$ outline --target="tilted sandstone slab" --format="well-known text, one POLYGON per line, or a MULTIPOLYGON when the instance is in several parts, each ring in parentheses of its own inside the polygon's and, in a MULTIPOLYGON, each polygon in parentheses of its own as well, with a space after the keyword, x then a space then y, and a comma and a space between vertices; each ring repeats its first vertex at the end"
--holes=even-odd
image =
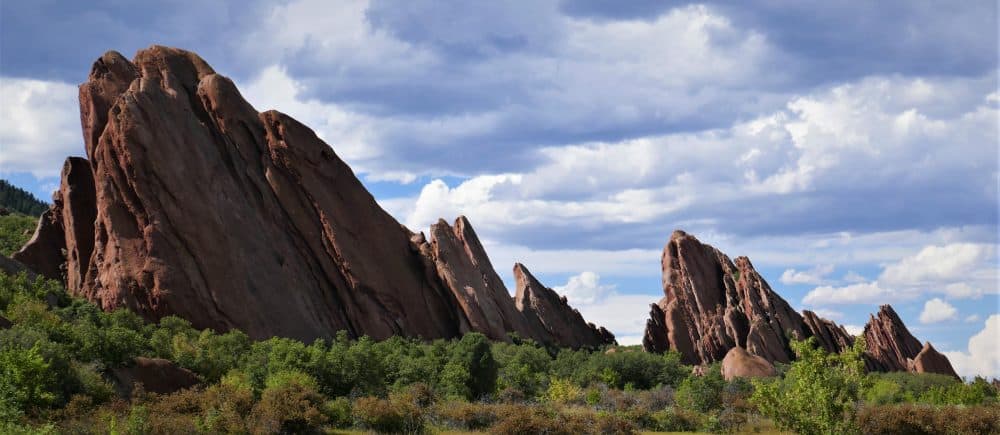
POLYGON ((515 306, 525 317, 532 328, 547 336, 542 340, 547 343, 557 343, 574 348, 589 347, 596 347, 607 344, 617 344, 612 333, 604 328, 585 321, 580 312, 570 306, 565 296, 560 296, 553 289, 543 286, 521 263, 516 263, 513 270, 516 283, 515 306))
POLYGON ((531 328, 497 275, 467 220, 460 218, 453 229, 444 223, 433 226, 430 243, 401 225, 377 204, 348 166, 312 130, 278 111, 257 112, 241 95, 229 78, 219 75, 195 53, 155 45, 130 60, 110 51, 94 63, 88 81, 80 86, 81 121, 87 159, 70 158, 64 167, 61 186, 32 239, 15 257, 36 271, 64 282, 71 293, 96 302, 104 309, 128 307, 150 320, 178 314, 200 328, 241 329, 254 338, 281 336, 308 340, 333 336, 340 330, 381 339, 394 335, 444 339, 477 330, 495 339, 505 339, 510 331, 542 341, 545 332, 531 328))
POLYGON ((721 360, 732 347, 741 347, 770 361, 789 362, 793 355, 788 345, 788 337, 806 338, 807 334, 801 316, 785 301, 771 290, 746 257, 738 257, 735 263, 718 250, 681 231, 675 231, 664 249, 662 263, 664 297, 652 311, 644 343, 648 351, 661 352, 671 349, 680 352, 686 364, 703 364, 721 360), (664 334, 655 329, 660 328, 666 329, 664 334))
MULTIPOLYGON (((770 362, 787 362, 795 357, 789 346, 790 339, 816 338, 817 344, 829 352, 842 352, 853 345, 855 339, 841 326, 807 310, 800 315, 783 299, 772 290, 746 257, 739 257, 733 262, 718 250, 681 231, 675 231, 665 248, 662 259, 664 298, 652 306, 643 341, 644 350, 655 352, 678 351, 686 364, 705 364, 720 360, 730 349, 741 348, 770 362)), ((955 375, 948 359, 928 345, 922 348, 889 305, 884 305, 865 327, 866 352, 865 357, 866 368, 871 371, 905 371, 930 372, 955 375)))

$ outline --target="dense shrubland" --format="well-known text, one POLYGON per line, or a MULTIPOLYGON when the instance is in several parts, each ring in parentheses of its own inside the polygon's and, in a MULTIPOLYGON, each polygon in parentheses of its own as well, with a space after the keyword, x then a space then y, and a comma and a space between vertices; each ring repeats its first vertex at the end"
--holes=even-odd
POLYGON ((825 355, 809 341, 794 344, 799 360, 783 369, 783 378, 755 381, 722 379, 717 366, 708 368, 705 376, 692 376, 677 354, 653 355, 628 347, 593 350, 550 349, 514 336, 511 343, 490 343, 482 334, 468 334, 460 339, 427 342, 397 337, 380 342, 364 338, 353 340, 341 333, 334 339, 305 343, 281 337, 255 342, 237 330, 224 333, 195 329, 185 320, 170 316, 153 325, 124 309, 105 313, 89 302, 69 297, 57 283, 0 274, 0 314, 15 324, 0 335, 0 433, 308 433, 344 428, 391 433, 409 433, 438 429, 503 433, 631 433, 642 430, 727 432, 776 425, 805 433, 893 433, 894 426, 917 432, 937 428, 955 433, 994 433, 998 430, 997 391, 983 379, 967 385, 942 375, 864 374, 860 368, 860 349, 840 355, 825 355), (163 357, 198 374, 201 386, 167 395, 150 394, 137 387, 130 398, 119 398, 106 376, 108 368, 128 364, 135 356, 163 357))

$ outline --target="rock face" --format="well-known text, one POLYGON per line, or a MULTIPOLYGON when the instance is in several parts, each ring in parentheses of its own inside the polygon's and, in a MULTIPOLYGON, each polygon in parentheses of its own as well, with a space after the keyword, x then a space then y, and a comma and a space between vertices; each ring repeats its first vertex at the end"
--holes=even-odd
MULTIPOLYGON (((686 364, 705 364, 720 360, 732 349, 740 348, 769 362, 788 362, 795 357, 789 346, 789 339, 815 337, 818 344, 830 352, 842 352, 854 344, 854 338, 844 328, 807 310, 800 315, 783 299, 772 290, 746 257, 738 257, 734 262, 718 250, 681 231, 675 231, 666 246, 662 258, 664 298, 652 306, 643 341, 643 348, 650 352, 678 351, 686 364)), ((924 347, 911 335, 891 307, 883 305, 877 316, 872 316, 864 332, 867 350, 865 356, 867 369, 873 371, 905 371, 930 372, 955 375, 946 358, 928 345, 924 347)))
POLYGON ((958 377, 947 358, 934 349, 929 342, 922 346, 920 342, 910 333, 897 314, 890 305, 882 305, 877 315, 872 315, 864 330, 864 336, 867 344, 866 365, 869 370, 876 371, 908 371, 922 373, 933 373, 942 374, 958 377))
POLYGON ((616 344, 614 336, 604 328, 586 322, 580 313, 568 305, 567 297, 558 295, 553 289, 543 286, 522 264, 516 263, 513 270, 516 284, 515 306, 526 318, 531 328, 543 335, 542 342, 561 343, 575 348, 586 347, 595 347, 605 344, 616 344))
POLYGON ((793 357, 785 334, 804 339, 808 334, 801 316, 785 301, 771 290, 746 257, 738 257, 734 263, 725 254, 682 231, 675 231, 664 249, 662 263, 664 297, 651 312, 644 343, 648 351, 661 352, 672 349, 681 353, 683 362, 690 364, 703 364, 721 360, 732 347, 741 347, 770 361, 787 362, 793 357))
POLYGON ((113 368, 109 370, 110 377, 120 397, 129 398, 136 384, 142 384, 144 391, 159 394, 168 394, 197 385, 200 381, 194 373, 168 360, 156 358, 136 357, 130 366, 113 368))
POLYGON ((774 366, 764 358, 751 354, 741 347, 734 347, 727 352, 722 361, 721 368, 721 372, 724 378, 728 381, 738 377, 770 377, 776 374, 774 366))
POLYGON ((108 52, 94 63, 88 81, 80 85, 81 118, 87 159, 70 158, 64 167, 61 186, 31 241, 14 257, 40 273, 65 282, 70 293, 93 300, 105 309, 126 306, 152 321, 171 314, 181 316, 200 328, 241 329, 254 338, 282 336, 308 340, 331 337, 341 330, 382 340, 396 334, 427 338, 445 338, 476 330, 498 339, 513 331, 532 337, 523 315, 517 310, 464 218, 454 227, 434 225, 431 244, 409 231, 383 210, 341 159, 307 127, 276 111, 258 112, 246 102, 229 79, 218 74, 195 53, 155 45, 139 52, 131 62, 116 52, 108 52))
POLYGON ((912 372, 921 373, 933 373, 949 375, 956 377, 958 376, 947 357, 940 353, 927 341, 921 350, 908 364, 908 370, 912 372))

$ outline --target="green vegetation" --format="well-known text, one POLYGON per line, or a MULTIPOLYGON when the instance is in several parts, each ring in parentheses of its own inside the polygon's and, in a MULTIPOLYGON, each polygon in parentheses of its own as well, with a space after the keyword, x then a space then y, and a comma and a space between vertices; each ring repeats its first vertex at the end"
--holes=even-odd
POLYGON ((0 209, 5 209, 11 213, 18 213, 30 216, 39 216, 48 208, 48 204, 41 201, 36 198, 29 192, 13 185, 6 180, 0 179, 0 209))
POLYGON ((9 256, 20 249, 30 238, 37 224, 37 219, 32 217, 16 213, 5 215, 0 215, 0 255, 9 256))
POLYGON ((705 376, 692 376, 677 354, 653 355, 632 347, 586 350, 550 349, 514 336, 511 343, 492 343, 479 333, 452 340, 421 341, 396 337, 379 343, 367 338, 351 339, 345 334, 308 344, 280 337, 256 342, 237 330, 225 333, 194 329, 184 320, 170 316, 152 325, 125 309, 105 313, 89 302, 69 297, 57 283, 0 274, 0 314, 14 323, 12 328, 0 331, 0 433, 308 433, 343 429, 395 433, 434 431, 485 431, 495 433, 635 433, 639 431, 692 431, 721 432, 767 430, 772 424, 806 433, 882 433, 892 427, 881 419, 884 414, 894 424, 940 424, 959 415, 964 421, 946 426, 958 434, 997 431, 996 391, 985 381, 968 384, 937 376, 898 374, 862 375, 858 351, 832 357, 814 348, 811 341, 793 344, 801 358, 789 365, 783 379, 755 382, 722 380, 717 366, 708 368, 705 376), (136 355, 165 358, 193 371, 203 382, 198 387, 166 395, 150 394, 137 387, 130 398, 118 398, 107 370, 130 362, 136 355))

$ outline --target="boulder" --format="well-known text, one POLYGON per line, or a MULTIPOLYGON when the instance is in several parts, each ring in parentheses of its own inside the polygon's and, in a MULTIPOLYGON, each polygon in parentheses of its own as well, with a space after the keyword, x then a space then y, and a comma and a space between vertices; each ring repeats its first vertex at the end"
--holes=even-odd
POLYGON ((38 275, 25 265, 16 260, 0 255, 0 272, 9 275, 15 275, 24 272, 27 274, 28 278, 33 280, 38 275))
POLYGON ((113 384, 120 397, 126 398, 131 397, 137 383, 141 385, 145 392, 161 394, 168 394, 197 385, 200 381, 194 373, 168 360, 157 358, 136 357, 129 365, 110 369, 109 374, 113 384))
POLYGON ((774 366, 764 358, 751 354, 741 347, 734 347, 728 351, 721 363, 721 375, 728 381, 741 377, 747 378, 752 377, 766 377, 775 376, 776 372, 774 366))
POLYGON ((7 329, 11 328, 13 325, 13 323, 7 319, 1 316, 0 317, 0 330, 7 329))

